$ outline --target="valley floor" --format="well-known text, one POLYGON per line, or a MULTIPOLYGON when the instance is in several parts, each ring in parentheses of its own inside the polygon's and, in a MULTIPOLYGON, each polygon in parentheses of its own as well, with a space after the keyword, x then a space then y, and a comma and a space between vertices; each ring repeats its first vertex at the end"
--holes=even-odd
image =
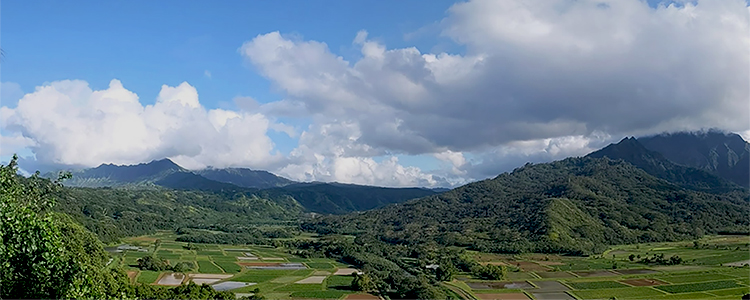
MULTIPOLYGON (((737 299, 750 292, 750 268, 746 265, 750 257, 750 236, 713 236, 694 242, 656 243, 616 246, 602 254, 586 258, 539 254, 506 255, 471 252, 479 264, 506 265, 518 271, 508 273, 507 280, 491 281, 477 279, 466 273, 457 274, 453 281, 443 283, 456 297, 479 300, 498 299, 737 299), (662 255, 666 257, 679 256, 683 261, 676 265, 638 263, 640 259, 662 255)), ((133 282, 160 285, 174 285, 190 282, 211 284, 214 288, 230 290, 240 296, 251 295, 256 288, 268 299, 379 299, 375 296, 351 290, 352 272, 359 271, 332 259, 318 258, 308 259, 294 256, 281 249, 265 246, 198 244, 199 250, 186 250, 187 243, 175 242, 172 232, 163 232, 153 235, 126 239, 126 243, 142 248, 113 253, 112 266, 121 265, 126 269, 133 282), (172 263, 185 261, 194 263, 198 269, 183 275, 166 272, 139 271, 136 267, 138 258, 149 254, 168 260, 172 263)))
POLYGON ((114 257, 109 266, 121 266, 126 269, 133 283, 172 286, 190 282, 211 284, 216 290, 229 290, 236 293, 238 297, 252 295, 254 290, 258 288, 267 299, 379 299, 376 296, 351 290, 352 273, 359 271, 350 266, 327 258, 300 258, 269 246, 228 245, 210 244, 193 244, 201 249, 195 250, 187 250, 188 243, 176 242, 173 232, 161 232, 157 234, 124 239, 126 244, 141 248, 112 253, 114 257), (197 270, 183 274, 179 274, 168 271, 159 272, 137 270, 137 258, 150 255, 166 259, 172 264, 183 262, 191 262, 197 266, 197 270))
POLYGON ((626 299, 740 299, 742 295, 750 293, 750 267, 746 266, 749 255, 750 236, 717 236, 705 238, 697 242, 656 243, 616 246, 601 255, 584 258, 540 254, 506 255, 475 253, 475 257, 480 263, 516 266, 520 271, 510 272, 506 281, 484 281, 472 278, 468 274, 460 275, 449 284, 475 299, 626 299), (638 263, 638 259, 661 254, 666 257, 679 256, 684 261, 678 265, 662 265, 638 263))

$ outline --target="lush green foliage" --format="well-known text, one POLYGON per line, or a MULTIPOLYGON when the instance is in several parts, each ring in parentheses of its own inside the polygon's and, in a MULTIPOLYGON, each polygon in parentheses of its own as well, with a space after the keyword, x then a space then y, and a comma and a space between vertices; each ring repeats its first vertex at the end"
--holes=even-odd
POLYGON ((34 176, 26 180, 17 175, 16 157, 7 165, 0 166, 0 239, 0 298, 49 298, 80 297, 89 295, 102 296, 104 292, 91 284, 96 278, 99 271, 104 265, 102 251, 95 251, 89 255, 86 251, 89 245, 81 245, 67 242, 97 241, 74 225, 55 220, 48 210, 54 203, 49 196, 58 185, 34 176))
POLYGON ((154 257, 150 255, 147 255, 137 259, 138 268, 142 270, 161 271, 169 269, 170 267, 167 261, 163 259, 154 257))
POLYGON ((292 181, 275 175, 266 171, 254 170, 239 168, 226 168, 222 169, 210 168, 209 168, 195 172, 204 177, 215 181, 228 183, 247 188, 268 188, 285 186, 295 183, 292 181))
POLYGON ((674 293, 678 293, 695 292, 711 290, 724 289, 737 287, 741 286, 734 281, 730 280, 720 281, 705 282, 684 284, 674 285, 667 285, 654 287, 667 292, 674 293))
POLYGON ((750 205, 747 192, 717 195, 688 190, 656 178, 625 162, 590 158, 572 158, 545 164, 528 165, 492 179, 473 183, 444 193, 357 214, 322 218, 303 224, 304 229, 325 234, 334 233, 351 234, 396 245, 424 244, 436 242, 444 246, 466 246, 484 252, 551 252, 571 254, 589 254, 603 251, 609 245, 687 239, 718 232, 725 228, 735 226, 750 226, 750 221, 745 217, 750 205))
POLYGON ((93 234, 74 222, 69 216, 51 212, 50 208, 54 205, 53 195, 58 191, 59 185, 35 175, 28 179, 17 175, 16 159, 15 155, 9 164, 0 166, 0 253, 0 298, 23 299, 76 298, 185 299, 235 299, 234 294, 230 292, 218 292, 209 286, 185 285, 169 289, 145 285, 134 286, 129 284, 129 279, 122 269, 106 268, 108 257, 101 243, 93 234))
POLYGON ((412 199, 435 194, 432 190, 417 188, 390 188, 332 183, 300 183, 279 188, 269 189, 259 191, 258 195, 263 198, 274 199, 292 198, 310 211, 331 214, 340 214, 355 211, 363 211, 395 203, 400 203, 412 199))
POLYGON ((236 228, 253 224, 272 223, 284 223, 296 216, 303 209, 291 200, 284 202, 276 202, 256 197, 248 192, 216 192, 169 190, 160 188, 150 189, 66 188, 58 193, 59 204, 54 209, 72 215, 76 220, 95 233, 105 242, 115 241, 122 237, 148 234, 160 229, 172 230, 183 227, 204 228, 219 227, 236 228))
POLYGON ((477 264, 471 268, 472 275, 482 279, 495 280, 501 280, 505 278, 507 273, 507 270, 505 266, 498 266, 489 264, 485 265, 481 265, 477 264))

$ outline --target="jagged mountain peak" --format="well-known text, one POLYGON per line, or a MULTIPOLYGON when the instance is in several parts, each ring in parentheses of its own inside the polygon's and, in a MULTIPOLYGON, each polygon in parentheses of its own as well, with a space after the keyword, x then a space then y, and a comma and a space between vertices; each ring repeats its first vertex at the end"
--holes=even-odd
POLYGON ((718 192, 722 192, 740 187, 717 175, 702 169, 677 164, 668 159, 659 152, 647 149, 637 138, 628 137, 615 144, 611 144, 600 150, 590 153, 588 157, 598 158, 607 157, 611 159, 621 159, 645 171, 650 175, 660 178, 689 189, 718 192))
POLYGON ((740 185, 747 187, 750 186, 750 144, 738 134, 716 130, 707 130, 695 132, 681 132, 667 133, 639 138, 638 140, 647 149, 658 152, 671 161, 677 164, 704 170, 740 185))

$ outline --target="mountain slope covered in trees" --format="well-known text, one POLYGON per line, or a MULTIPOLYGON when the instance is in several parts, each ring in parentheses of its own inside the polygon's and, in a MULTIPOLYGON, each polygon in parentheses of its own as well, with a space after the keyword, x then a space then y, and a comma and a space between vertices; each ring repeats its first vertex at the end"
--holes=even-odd
MULTIPOLYGON (((437 193, 433 190, 420 188, 391 188, 335 183, 298 183, 272 174, 268 172, 237 168, 219 169, 211 168, 194 172, 188 171, 168 159, 164 159, 144 164, 128 166, 102 165, 98 167, 74 172, 73 177, 65 182, 66 186, 77 188, 116 188, 132 191, 143 190, 139 193, 158 193, 165 188, 184 192, 180 195, 193 191, 209 199, 228 196, 227 201, 231 203, 234 195, 244 195, 251 198, 264 199, 271 203, 295 203, 294 209, 286 215, 296 215, 299 209, 311 212, 339 214, 375 208, 437 193)), ((83 193, 97 199, 111 198, 116 200, 118 191, 90 189, 83 193)), ((262 218, 275 218, 279 213, 266 215, 262 218)), ((269 212, 261 205, 256 212, 269 212)), ((87 197, 78 197, 83 201, 88 201, 87 197)), ((137 207, 138 203, 131 203, 137 207)), ((80 194, 82 190, 75 191, 80 194)), ((156 197, 152 195, 145 198, 156 197)))
POLYGON ((391 188, 332 183, 318 183, 300 183, 278 188, 262 190, 257 193, 263 197, 274 199, 289 197, 294 199, 307 209, 314 212, 332 214, 340 214, 355 211, 362 211, 384 206, 390 204, 403 202, 407 200, 435 194, 434 190, 419 188, 391 188))
MULTIPOLYGON (((175 172, 185 172, 186 170, 168 159, 156 160, 151 162, 134 165, 125 165, 103 164, 95 168, 81 170, 77 170, 72 172, 73 177, 66 181, 66 185, 80 187, 113 187, 131 185, 148 184, 161 179, 175 172)), ((57 177, 57 173, 50 173, 45 177, 52 178, 57 177)))
POLYGON ((447 246, 465 246, 482 251, 499 252, 528 252, 532 251, 571 254, 588 254, 603 251, 606 245, 643 242, 677 240, 726 231, 746 232, 750 222, 746 217, 750 208, 747 190, 738 190, 723 194, 712 194, 690 190, 650 175, 644 171, 622 160, 584 157, 522 167, 494 178, 469 184, 444 193, 360 213, 321 218, 303 225, 305 229, 322 233, 342 233, 374 238, 394 244, 416 244, 434 242, 447 246))

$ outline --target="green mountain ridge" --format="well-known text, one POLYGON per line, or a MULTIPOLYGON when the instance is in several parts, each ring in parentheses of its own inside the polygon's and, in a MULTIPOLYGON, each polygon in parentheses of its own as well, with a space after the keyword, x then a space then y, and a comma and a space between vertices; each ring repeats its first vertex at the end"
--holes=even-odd
POLYGON ((229 168, 219 169, 210 167, 202 170, 195 171, 195 173, 211 180, 233 184, 241 187, 261 189, 286 186, 295 183, 294 181, 281 177, 266 171, 258 170, 252 170, 244 168, 229 168))
POLYGON ((731 230, 746 230, 750 223, 746 218, 750 205, 747 191, 739 190, 721 194, 713 194, 690 190, 653 176, 625 161, 585 157, 534 165, 530 164, 494 178, 469 184, 438 195, 429 196, 360 213, 320 218, 304 224, 304 229, 321 233, 350 234, 382 240, 393 244, 438 243, 447 246, 464 246, 483 251, 508 253, 539 252, 574 254, 590 254, 602 251, 607 245, 688 239, 705 234, 731 230))
POLYGON ((334 183, 298 183, 279 188, 267 189, 257 192, 264 197, 275 198, 288 196, 294 199, 303 206, 314 212, 330 214, 340 214, 355 211, 363 211, 391 204, 435 194, 435 191, 421 188, 391 188, 334 183))

